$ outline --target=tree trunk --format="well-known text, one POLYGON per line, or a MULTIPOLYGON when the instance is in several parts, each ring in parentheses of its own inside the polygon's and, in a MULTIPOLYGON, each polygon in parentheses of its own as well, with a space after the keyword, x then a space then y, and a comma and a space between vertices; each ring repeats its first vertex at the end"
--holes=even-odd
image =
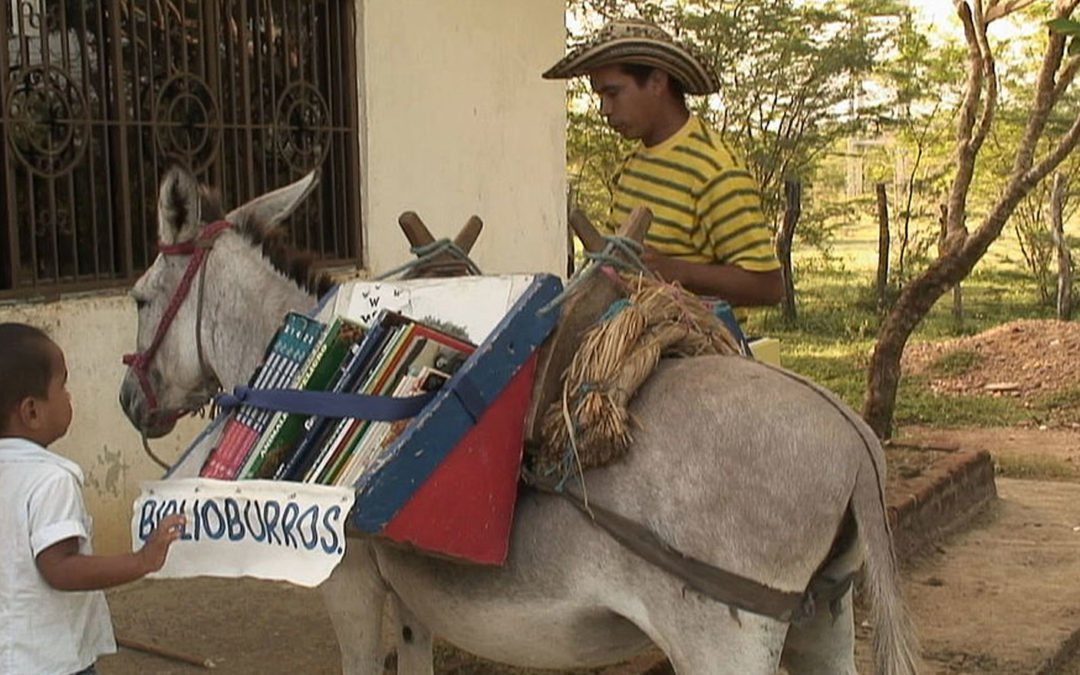
POLYGON ((888 206, 885 182, 879 182, 876 186, 879 228, 879 251, 876 284, 877 307, 880 312, 887 306, 887 290, 889 267, 889 252, 890 246, 888 206))
MULTIPOLYGON (((943 203, 940 207, 941 216, 939 220, 940 229, 939 233, 938 248, 939 256, 943 256, 947 253, 948 217, 948 206, 943 203)), ((962 284, 958 283, 953 286, 953 296, 952 315, 956 329, 962 328, 963 323, 963 305, 961 285, 962 284)))
POLYGON ((793 237, 797 223, 801 214, 801 182, 790 179, 785 181, 784 186, 786 205, 782 226, 777 238, 777 252, 782 268, 785 290, 782 308, 784 320, 790 323, 795 321, 797 315, 793 279, 793 270, 791 258, 793 237))
POLYGON ((869 371, 867 398, 864 406, 863 417, 880 438, 890 438, 892 431, 892 420, 900 374, 900 362, 903 350, 910 335, 940 297, 952 286, 967 275, 981 256, 981 253, 968 253, 966 248, 961 252, 955 252, 938 259, 921 275, 905 287, 882 324, 872 356, 869 371))
POLYGON ((1065 321, 1071 320, 1073 304, 1072 294, 1073 276, 1072 263, 1067 241, 1064 236, 1063 221, 1063 215, 1066 187, 1066 181, 1064 175, 1056 172, 1051 195, 1051 233, 1057 254, 1058 277, 1056 310, 1058 319, 1065 321))
POLYGON ((1011 184, 975 233, 945 241, 945 254, 933 261, 925 271, 904 288, 880 328, 868 371, 868 388, 862 416, 880 438, 891 437, 893 415, 900 374, 900 362, 903 350, 912 332, 942 295, 968 275, 997 237, 1019 202, 1031 187, 1029 181, 1019 180, 1011 184))

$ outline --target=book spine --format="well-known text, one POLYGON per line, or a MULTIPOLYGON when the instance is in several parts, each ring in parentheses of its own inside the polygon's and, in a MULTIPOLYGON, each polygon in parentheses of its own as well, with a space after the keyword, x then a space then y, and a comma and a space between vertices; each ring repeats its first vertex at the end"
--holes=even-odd
MULTIPOLYGON (((272 388, 301 388, 300 383, 306 376, 315 361, 325 349, 325 338, 333 326, 327 326, 316 336, 305 335, 303 340, 291 354, 290 364, 272 388)), ((257 439, 247 451, 243 463, 238 469, 238 475, 249 479, 257 469, 269 445, 286 418, 288 414, 280 411, 262 410, 257 439)))
MULTIPOLYGON (((264 388, 284 388, 291 382, 300 366, 300 362, 311 349, 314 337, 313 333, 317 334, 321 330, 318 324, 306 326, 304 331, 297 335, 285 345, 274 369, 264 388)), ((248 406, 248 433, 243 435, 243 442, 231 459, 231 478, 247 477, 244 470, 252 457, 262 435, 270 422, 279 412, 248 406)))
MULTIPOLYGON (((303 456, 311 451, 313 447, 326 437, 326 433, 335 420, 318 414, 314 415, 305 422, 305 430, 296 448, 275 467, 272 476, 259 475, 263 477, 271 477, 276 480, 280 480, 287 472, 295 456, 303 456)), ((362 342, 358 341, 350 346, 348 354, 334 378, 331 391, 335 393, 342 393, 348 391, 351 386, 359 365, 359 361, 365 354, 361 347, 362 342)))
MULTIPOLYGON (((363 328, 356 324, 337 317, 305 370, 296 380, 295 388, 322 391, 332 387, 341 376, 343 364, 354 351, 353 346, 364 334, 363 328)), ((263 473, 263 464, 268 464, 265 472, 273 472, 288 456, 295 452, 305 433, 309 416, 301 414, 287 414, 260 450, 250 468, 249 474, 253 477, 263 473)))
MULTIPOLYGON (((377 364, 357 393, 379 394, 393 366, 401 357, 412 330, 413 323, 393 327, 391 336, 387 340, 385 345, 376 356, 377 364)), ((333 462, 339 461, 351 454, 360 443, 370 425, 369 421, 363 420, 351 436, 345 438, 341 445, 336 444, 323 448, 302 480, 308 483, 319 483, 325 480, 324 473, 333 462)))
MULTIPOLYGON (((204 477, 227 479, 235 478, 240 467, 258 435, 257 430, 260 425, 260 413, 264 412, 249 406, 240 406, 232 415, 217 447, 211 454, 200 473, 204 477)), ((263 364, 253 374, 250 380, 252 388, 270 388, 283 381, 285 374, 292 366, 291 361, 297 346, 304 344, 304 334, 321 325, 301 314, 289 313, 265 353, 263 364)))

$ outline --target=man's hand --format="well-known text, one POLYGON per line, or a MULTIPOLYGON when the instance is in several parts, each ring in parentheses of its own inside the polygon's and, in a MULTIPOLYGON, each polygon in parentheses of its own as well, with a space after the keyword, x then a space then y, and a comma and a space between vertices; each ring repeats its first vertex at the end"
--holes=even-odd
POLYGON ((642 263, 651 271, 666 280, 672 281, 677 280, 670 277, 670 275, 665 273, 666 262, 671 259, 648 246, 643 246, 643 250, 641 256, 642 263))

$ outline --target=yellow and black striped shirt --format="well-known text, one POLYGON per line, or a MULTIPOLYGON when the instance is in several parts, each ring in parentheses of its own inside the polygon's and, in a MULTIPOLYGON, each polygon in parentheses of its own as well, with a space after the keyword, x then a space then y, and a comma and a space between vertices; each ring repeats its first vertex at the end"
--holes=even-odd
POLYGON ((780 268, 771 241, 771 233, 762 211, 759 188, 739 156, 697 116, 691 115, 686 124, 670 138, 652 147, 641 144, 628 156, 613 177, 613 200, 605 228, 610 234, 617 231, 625 222, 632 209, 641 204, 653 212, 653 220, 645 242, 664 255, 692 262, 711 264, 731 264, 756 273, 780 268))

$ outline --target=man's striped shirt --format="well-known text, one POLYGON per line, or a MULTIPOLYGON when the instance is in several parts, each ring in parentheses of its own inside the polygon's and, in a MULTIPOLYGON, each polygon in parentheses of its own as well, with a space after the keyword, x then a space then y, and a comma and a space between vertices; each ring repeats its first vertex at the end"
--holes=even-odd
POLYGON ((662 254, 692 262, 711 264, 731 264, 756 273, 780 268, 771 241, 771 233, 762 211, 759 188, 744 163, 720 136, 692 114, 686 124, 670 138, 652 147, 641 144, 628 156, 613 177, 613 200, 605 228, 611 234, 623 225, 632 209, 639 205, 647 206, 653 213, 652 223, 645 242, 662 254))

